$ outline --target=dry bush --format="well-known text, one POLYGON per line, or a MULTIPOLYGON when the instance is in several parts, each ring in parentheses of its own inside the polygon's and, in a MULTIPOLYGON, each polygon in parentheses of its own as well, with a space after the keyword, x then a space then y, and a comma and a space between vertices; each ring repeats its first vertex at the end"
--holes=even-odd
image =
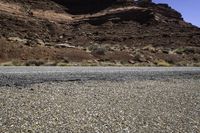
POLYGON ((27 60, 25 63, 26 66, 40 66, 45 64, 46 63, 42 60, 38 60, 32 59, 31 60, 27 60))

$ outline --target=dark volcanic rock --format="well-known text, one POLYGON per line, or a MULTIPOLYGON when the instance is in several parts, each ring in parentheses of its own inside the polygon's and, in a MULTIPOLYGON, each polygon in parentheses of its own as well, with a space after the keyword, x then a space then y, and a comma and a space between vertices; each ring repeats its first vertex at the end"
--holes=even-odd
POLYGON ((113 2, 117 0, 52 0, 62 5, 67 8, 67 11, 72 14, 82 14, 94 12, 98 12, 99 11, 107 8, 111 5, 112 5, 113 2))

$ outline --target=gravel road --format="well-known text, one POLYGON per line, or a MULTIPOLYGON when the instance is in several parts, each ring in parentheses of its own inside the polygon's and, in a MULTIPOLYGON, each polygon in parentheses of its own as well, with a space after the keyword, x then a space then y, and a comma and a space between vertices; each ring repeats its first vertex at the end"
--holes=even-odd
POLYGON ((0 67, 0 133, 18 133, 22 132, 33 133, 41 133, 45 132, 52 133, 141 133, 200 133, 200 68, 142 68, 120 67, 71 67, 67 68, 53 67, 0 67))

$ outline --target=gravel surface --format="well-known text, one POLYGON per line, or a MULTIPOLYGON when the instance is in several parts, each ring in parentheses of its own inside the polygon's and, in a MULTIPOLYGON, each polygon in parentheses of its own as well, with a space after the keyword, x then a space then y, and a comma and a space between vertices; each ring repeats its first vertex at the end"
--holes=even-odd
POLYGON ((165 68, 159 67, 161 68, 155 67, 0 67, 0 86, 24 86, 37 83, 49 82, 53 81, 53 82, 57 81, 61 82, 82 81, 90 81, 88 80, 95 81, 118 81, 139 80, 168 80, 172 78, 177 79, 200 79, 200 68, 196 67, 187 67, 179 67, 165 68))
POLYGON ((67 69, 59 68, 49 68, 42 71, 43 68, 0 68, 0 78, 1 82, 0 91, 0 133, 17 133, 21 132, 34 133, 48 132, 57 133, 120 133, 169 133, 200 133, 200 76, 198 68, 123 68, 112 68, 112 73, 110 68, 71 68, 67 69), (77 72, 80 80, 70 80, 69 73, 77 79, 77 72), (50 75, 57 74, 59 79, 49 77, 47 78, 50 73, 50 75), (107 75, 103 78, 97 77, 104 75, 103 69, 107 75), (23 74, 27 76, 20 78, 23 74), (61 77, 66 78, 61 81, 61 77), (20 82, 15 79, 18 77, 20 82), (92 74, 93 78, 87 78, 91 76, 92 74), (31 76, 34 82, 31 82, 31 76), (36 71, 41 69, 41 72, 36 71), (16 70, 14 74, 13 70, 16 70))

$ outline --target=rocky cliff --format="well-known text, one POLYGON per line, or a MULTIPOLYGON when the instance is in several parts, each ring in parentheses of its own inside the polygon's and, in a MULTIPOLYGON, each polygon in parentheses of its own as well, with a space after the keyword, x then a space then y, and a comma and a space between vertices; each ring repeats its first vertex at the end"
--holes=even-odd
POLYGON ((200 62, 200 29, 184 21, 180 13, 176 11, 166 4, 142 3, 124 0, 87 0, 83 1, 77 0, 68 0, 64 1, 52 0, 0 0, 0 62, 7 62, 18 65, 47 65, 56 65, 60 64, 64 65, 72 63, 84 65, 126 65, 171 66, 175 65, 182 66, 198 66, 200 62))

